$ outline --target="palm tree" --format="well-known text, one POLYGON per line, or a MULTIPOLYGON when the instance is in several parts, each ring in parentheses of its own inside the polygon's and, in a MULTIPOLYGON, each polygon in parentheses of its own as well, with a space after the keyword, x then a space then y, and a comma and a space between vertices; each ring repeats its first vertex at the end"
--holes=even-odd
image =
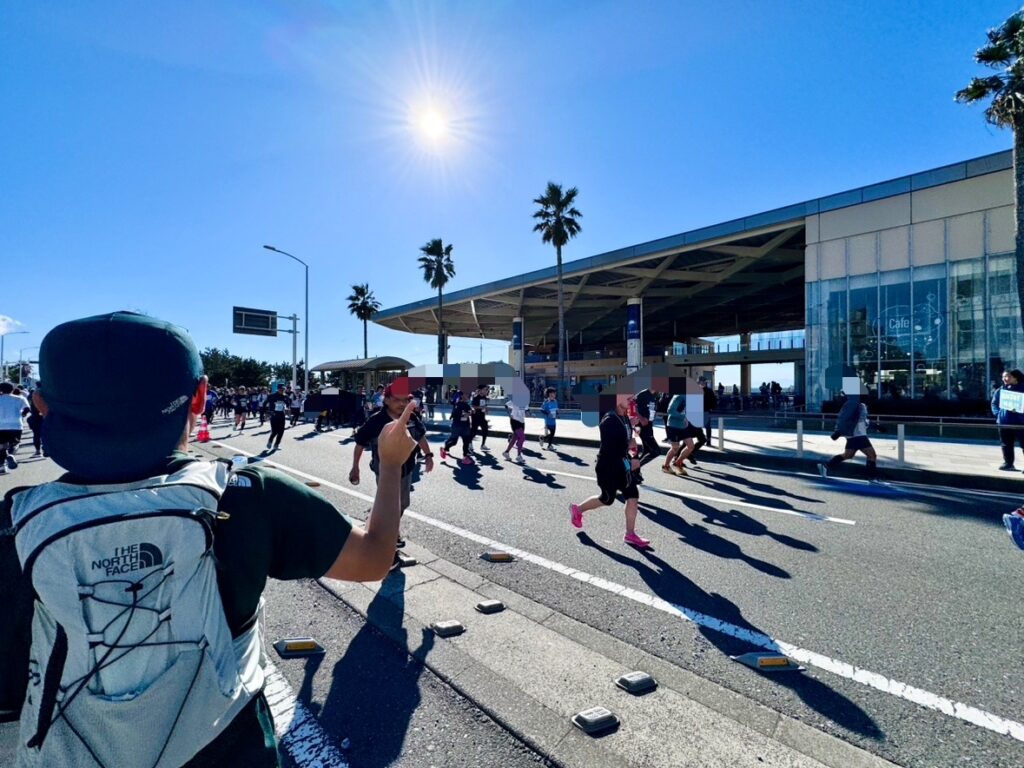
POLYGON ((562 247, 582 230, 577 220, 583 216, 573 205, 578 192, 577 187, 572 187, 563 193, 562 186, 550 181, 543 195, 532 201, 540 207, 532 216, 539 221, 535 224, 533 231, 542 233, 542 242, 554 244, 556 250, 558 313, 558 371, 559 387, 563 385, 565 378, 566 339, 564 323, 564 305, 562 247))
POLYGON ((1022 317, 1024 323, 1024 9, 1010 16, 1000 27, 987 31, 988 43, 977 51, 974 57, 976 62, 1000 71, 987 77, 975 77, 967 87, 957 92, 954 99, 961 103, 973 104, 986 99, 992 99, 985 111, 986 120, 993 125, 1014 130, 1013 160, 1015 181, 1015 213, 1016 229, 1015 240, 1017 287, 1022 317))
POLYGON ((352 292, 347 299, 349 312, 363 322, 364 352, 364 359, 368 357, 367 334, 367 324, 377 312, 381 306, 367 284, 351 285, 352 292))
POLYGON ((423 270, 423 276, 425 281, 438 290, 438 310, 437 314, 438 330, 438 364, 446 363, 446 342, 444 336, 442 313, 443 301, 442 292, 449 279, 455 276, 455 270, 451 255, 453 244, 445 246, 441 238, 434 238, 419 249, 424 255, 420 256, 418 260, 423 270))

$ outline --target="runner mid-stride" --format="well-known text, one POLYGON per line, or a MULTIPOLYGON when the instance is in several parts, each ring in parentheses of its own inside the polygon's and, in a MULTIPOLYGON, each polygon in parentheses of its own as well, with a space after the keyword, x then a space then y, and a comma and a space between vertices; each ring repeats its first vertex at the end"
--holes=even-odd
POLYGON ((873 481, 877 476, 877 455, 867 435, 868 425, 868 410, 858 393, 848 397, 842 406, 837 417, 836 429, 831 436, 834 441, 843 436, 846 440, 844 452, 831 457, 827 463, 819 463, 818 467, 821 477, 826 478, 829 469, 833 469, 843 462, 851 458, 859 451, 865 453, 868 476, 873 481))
POLYGON ((650 542, 637 535, 635 531, 639 494, 636 477, 640 462, 629 455, 632 428, 628 417, 629 396, 621 395, 616 398, 615 410, 607 413, 600 423, 600 445, 596 465, 597 483, 602 493, 587 499, 579 505, 570 504, 571 524, 577 528, 583 528, 583 513, 611 504, 620 492, 625 503, 625 516, 626 528, 624 542, 644 550, 650 547, 650 542))

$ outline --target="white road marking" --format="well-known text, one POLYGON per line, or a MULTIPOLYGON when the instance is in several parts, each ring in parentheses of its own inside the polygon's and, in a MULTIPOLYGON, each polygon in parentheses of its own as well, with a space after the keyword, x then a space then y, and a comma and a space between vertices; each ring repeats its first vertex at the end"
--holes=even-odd
MULTIPOLYGON (((829 522, 848 525, 856 525, 855 521, 846 519, 820 515, 813 513, 774 507, 722 497, 715 497, 660 488, 644 483, 641 488, 666 495, 737 506, 794 516, 816 522, 829 522)), ((542 469, 541 473, 570 477, 588 481, 595 482, 595 477, 554 470, 542 469)))
POLYGON ((271 663, 267 661, 264 694, 272 714, 276 734, 280 744, 290 755, 295 763, 302 768, 348 768, 348 762, 319 724, 316 718, 302 703, 297 700, 291 687, 284 675, 271 663))
MULTIPOLYGON (((1024 742, 1024 724, 947 698, 830 657, 782 641, 763 633, 733 624, 637 590, 623 586, 545 558, 408 509, 406 516, 487 547, 499 548, 512 554, 519 559, 567 576, 709 629, 731 636, 767 650, 781 651, 794 660, 917 704, 926 708, 1024 742)), ((264 460, 260 464, 271 465, 300 477, 315 481, 350 496, 372 502, 373 497, 276 462, 264 460)), ((210 441, 243 455, 256 456, 229 444, 210 441)))

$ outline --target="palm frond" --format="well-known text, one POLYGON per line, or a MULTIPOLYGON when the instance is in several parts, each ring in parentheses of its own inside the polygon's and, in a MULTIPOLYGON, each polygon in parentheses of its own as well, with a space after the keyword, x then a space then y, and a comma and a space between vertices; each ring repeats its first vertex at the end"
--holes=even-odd
POLYGON ((1005 42, 1002 41, 990 44, 977 50, 975 54, 975 61, 980 64, 987 66, 1008 66, 1013 58, 1013 52, 1010 46, 1005 42))

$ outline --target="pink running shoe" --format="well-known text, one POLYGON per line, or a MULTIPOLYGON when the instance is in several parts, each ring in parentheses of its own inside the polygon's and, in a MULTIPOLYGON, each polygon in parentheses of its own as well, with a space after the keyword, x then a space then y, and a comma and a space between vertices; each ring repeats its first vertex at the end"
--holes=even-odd
POLYGON ((627 532, 624 537, 624 542, 639 549, 649 549, 651 545, 650 541, 642 538, 636 534, 627 532))
POLYGON ((578 504, 570 504, 571 520, 571 524, 575 527, 581 529, 583 526, 583 514, 578 504))
POLYGON ((448 458, 448 454, 445 448, 442 446, 440 449, 440 455, 442 460, 446 460, 448 458))
POLYGON ((466 456, 460 461, 464 465, 471 465, 474 463, 472 458, 468 456, 466 456))

